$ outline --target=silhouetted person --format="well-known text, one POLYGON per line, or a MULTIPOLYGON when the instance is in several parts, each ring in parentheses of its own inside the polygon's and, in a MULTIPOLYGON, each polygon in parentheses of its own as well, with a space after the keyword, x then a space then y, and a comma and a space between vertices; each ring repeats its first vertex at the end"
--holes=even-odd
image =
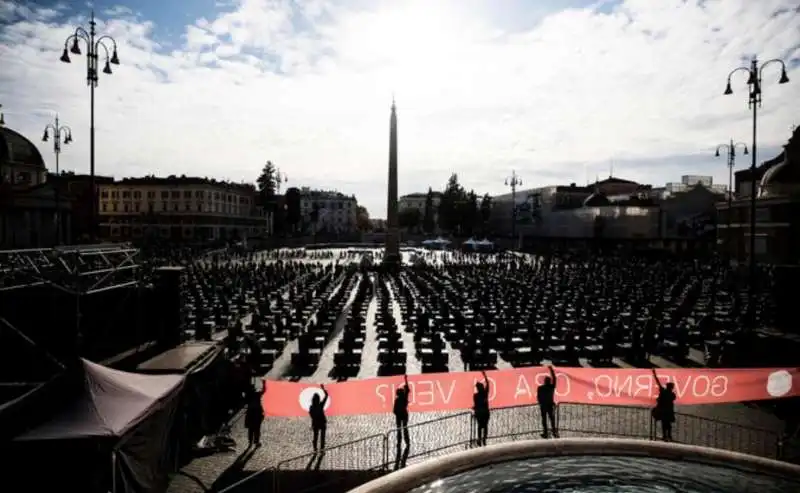
POLYGON ((409 414, 408 410, 410 389, 407 375, 404 375, 404 386, 397 389, 393 409, 396 420, 397 438, 398 447, 402 438, 408 448, 410 441, 408 429, 409 414))
POLYGON ((313 442, 313 449, 316 453, 318 449, 318 441, 320 450, 325 450, 327 419, 325 413, 325 406, 329 397, 324 385, 320 386, 324 394, 324 398, 320 399, 319 394, 314 394, 309 410, 309 414, 312 422, 313 442))
POLYGON ((490 390, 490 384, 485 371, 481 371, 485 382, 480 382, 476 383, 476 390, 473 396, 473 406, 474 416, 477 423, 477 442, 478 446, 484 446, 487 444, 488 432, 488 426, 490 418, 489 396, 490 390))
POLYGON ((260 396, 258 392, 253 391, 249 397, 248 403, 245 416, 245 426, 247 430, 249 446, 254 446, 258 447, 262 444, 260 440, 261 434, 261 430, 264 418, 264 412, 260 396))
POLYGON ((675 415, 674 404, 676 399, 676 395, 674 391, 674 382, 669 382, 663 387, 658 377, 654 368, 653 371, 653 376, 659 388, 659 393, 657 399, 656 405, 652 412, 653 419, 661 422, 662 434, 663 441, 672 441, 672 425, 675 420, 675 415))
POLYGON ((555 421, 555 401, 556 375, 553 367, 549 365, 550 376, 546 377, 543 384, 538 387, 537 392, 537 400, 540 410, 542 426, 542 438, 549 438, 548 425, 548 420, 554 437, 558 438, 558 432, 555 421))

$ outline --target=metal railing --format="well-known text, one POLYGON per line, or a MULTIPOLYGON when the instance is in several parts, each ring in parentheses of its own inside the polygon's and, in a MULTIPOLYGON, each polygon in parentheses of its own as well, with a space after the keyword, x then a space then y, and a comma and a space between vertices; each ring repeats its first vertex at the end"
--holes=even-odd
MULTIPOLYGON (((298 488, 293 479, 283 480, 293 484, 281 484, 281 472, 296 470, 373 471, 386 472, 403 467, 409 463, 420 461, 476 446, 477 430, 472 413, 468 411, 443 416, 407 426, 411 446, 405 447, 402 431, 395 429, 328 447, 320 453, 309 453, 282 461, 273 468, 265 468, 223 489, 218 493, 238 493, 246 482, 248 491, 252 482, 270 481, 274 492, 306 493, 331 489, 338 480, 328 477, 308 488, 298 488)), ((594 406, 578 404, 561 404, 556 406, 556 423, 560 437, 588 437, 607 436, 655 440, 659 438, 660 428, 653 419, 650 408, 615 406, 594 406)), ((672 427, 675 442, 718 448, 771 458, 781 459, 781 438, 778 432, 682 413, 676 413, 676 420, 672 427)), ((488 440, 489 444, 536 438, 543 433, 538 405, 524 405, 512 407, 492 409, 488 440)))
MULTIPOLYGON (((391 453, 394 452, 393 468, 397 469, 403 466, 408 462, 423 457, 427 458, 447 454, 459 449, 458 443, 471 443, 474 438, 474 429, 471 411, 448 415, 409 425, 406 429, 409 436, 409 446, 405 446, 402 429, 392 429, 385 432, 387 450, 386 454, 388 466, 388 459, 392 459, 391 453), (430 430, 431 426, 447 430, 443 433, 435 433, 430 430)), ((470 447, 460 447, 465 449, 470 447)))
MULTIPOLYGON (((323 450, 284 460, 277 464, 272 471, 274 492, 281 491, 281 476, 280 471, 301 469, 310 470, 344 470, 351 471, 355 470, 370 471, 385 470, 388 460, 387 433, 381 433, 329 447, 323 450), (294 465, 302 467, 290 467, 294 465)), ((329 482, 315 485, 314 489, 323 489, 329 482)), ((290 482, 289 487, 294 486, 290 482)))
MULTIPOLYGON (((281 476, 281 471, 303 470, 307 471, 330 470, 351 471, 355 470, 366 471, 383 471, 388 463, 387 454, 388 448, 386 442, 388 433, 379 433, 331 446, 317 452, 312 452, 283 460, 271 468, 263 468, 248 475, 242 479, 221 489, 218 493, 229 493, 257 489, 263 491, 280 491, 282 485, 281 476), (262 484, 263 488, 253 487, 255 483, 262 484)), ((325 487, 328 483, 314 485, 314 489, 325 487)))
POLYGON ((557 406, 556 419, 561 437, 599 437, 603 436, 648 439, 655 439, 651 408, 602 405, 595 406, 571 404, 561 404, 557 406))
MULTIPOLYGON (((677 413, 672 433, 674 441, 678 442, 734 451, 768 458, 779 459, 783 458, 781 434, 774 431, 681 413, 677 413)), ((655 433, 661 433, 658 429, 655 433)))

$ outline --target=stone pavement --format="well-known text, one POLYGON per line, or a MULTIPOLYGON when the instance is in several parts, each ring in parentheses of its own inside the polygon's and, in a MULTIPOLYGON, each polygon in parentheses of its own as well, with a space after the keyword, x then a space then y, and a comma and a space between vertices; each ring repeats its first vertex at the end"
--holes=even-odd
MULTIPOLYGON (((236 452, 196 458, 174 477, 169 488, 169 493, 185 493, 216 490, 233 483, 258 470, 279 467, 283 469, 370 469, 395 460, 396 438, 390 431, 394 424, 392 415, 329 417, 327 441, 330 450, 318 461, 311 458, 311 430, 307 418, 267 418, 262 433, 264 446, 246 454, 246 435, 241 418, 234 423, 233 434, 238 446, 236 452)), ((782 425, 774 416, 757 408, 737 405, 680 407, 674 433, 676 441, 725 448, 767 456, 774 454, 776 436, 743 429, 734 429, 720 421, 780 432, 782 425)), ((651 434, 650 409, 622 408, 605 406, 566 405, 559 410, 561 436, 595 436, 600 435, 648 438, 651 434)), ((467 446, 470 439, 471 419, 467 413, 428 413, 412 415, 410 462, 452 452, 467 446), (432 423, 414 426, 423 421, 432 423)), ((490 434, 503 436, 492 441, 539 438, 539 412, 530 407, 493 410, 490 434)), ((374 349, 375 334, 374 317, 377 302, 373 299, 368 309, 366 344, 359 379, 377 376, 377 353, 374 349)), ((289 345, 267 378, 280 378, 286 374, 293 345, 289 345)), ((403 341, 409 357, 409 374, 419 373, 419 363, 416 359, 413 338, 404 336, 403 341)), ((330 369, 336 346, 334 339, 325 350, 319 367, 330 369)), ((327 383, 327 371, 318 371, 303 380, 316 383, 327 383)), ((464 367, 457 352, 450 352, 452 370, 464 367)), ((393 303, 398 324, 402 328, 398 305, 393 303)), ((653 361, 658 366, 669 366, 668 361, 653 361)), ((504 361, 499 366, 508 366, 504 361)))

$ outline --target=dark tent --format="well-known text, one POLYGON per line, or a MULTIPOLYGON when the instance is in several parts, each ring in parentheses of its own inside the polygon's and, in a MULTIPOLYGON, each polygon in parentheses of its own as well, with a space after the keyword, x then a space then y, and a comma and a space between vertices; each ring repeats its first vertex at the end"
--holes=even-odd
POLYGON ((173 423, 184 379, 178 375, 142 375, 114 370, 82 359, 80 368, 66 372, 63 383, 75 390, 61 403, 51 403, 53 409, 45 420, 15 437, 5 455, 9 457, 8 474, 3 478, 6 484, 25 485, 25 490, 48 491, 54 488, 88 492, 137 493, 164 491, 174 466, 173 423))
POLYGON ((226 391, 230 384, 226 379, 228 363, 225 359, 222 344, 218 342, 188 342, 164 352, 139 365, 135 372, 151 375, 177 374, 185 376, 184 395, 178 420, 180 431, 180 452, 186 458, 194 445, 205 435, 215 432, 223 422, 228 420, 224 410, 230 399, 226 391))

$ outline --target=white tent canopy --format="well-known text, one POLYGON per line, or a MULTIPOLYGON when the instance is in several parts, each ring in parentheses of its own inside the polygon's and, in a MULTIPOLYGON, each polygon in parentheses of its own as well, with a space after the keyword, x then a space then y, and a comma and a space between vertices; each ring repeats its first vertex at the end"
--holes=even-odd
POLYGON ((487 247, 494 246, 494 243, 491 241, 485 238, 484 239, 477 242, 475 243, 479 246, 483 246, 487 247))
POLYGON ((83 359, 83 393, 48 421, 16 437, 18 441, 77 439, 91 437, 120 437, 148 416, 148 411, 157 406, 160 401, 170 396, 182 385, 183 377, 179 375, 146 375, 124 372, 105 367, 83 359))
POLYGON ((480 243, 473 238, 471 238, 467 240, 462 244, 469 246, 471 246, 473 247, 479 244, 480 243))

